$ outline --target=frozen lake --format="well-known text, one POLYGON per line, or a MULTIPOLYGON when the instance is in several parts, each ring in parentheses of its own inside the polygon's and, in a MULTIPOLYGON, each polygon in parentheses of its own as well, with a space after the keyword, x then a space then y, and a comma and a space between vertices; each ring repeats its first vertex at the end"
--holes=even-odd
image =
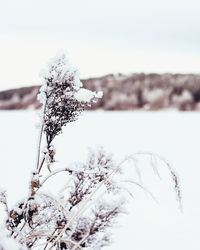
MULTIPOLYGON (((87 154, 88 148, 97 145, 103 145, 107 151, 112 152, 116 160, 121 160, 124 156, 141 151, 146 151, 159 154, 172 163, 180 178, 183 197, 183 214, 179 211, 168 173, 158 161, 159 170, 163 178, 161 182, 150 170, 148 159, 140 157, 140 165, 144 179, 144 185, 150 189, 158 200, 158 204, 145 194, 136 188, 134 194, 135 198, 128 207, 130 213, 119 218, 120 227, 113 230, 113 244, 106 250, 119 250, 123 249, 130 250, 200 250, 200 239, 199 235, 200 229, 200 145, 200 113, 156 112, 101 112, 85 112, 78 121, 70 124, 65 127, 63 135, 59 136, 55 143, 57 150, 56 157, 59 161, 58 165, 64 166, 73 161, 84 160, 87 154)), ((12 112, 0 111, 0 161, 1 165, 0 186, 8 190, 9 204, 13 204, 23 196, 27 186, 31 168, 34 166, 38 132, 36 128, 37 116, 35 111, 18 111, 12 112)))

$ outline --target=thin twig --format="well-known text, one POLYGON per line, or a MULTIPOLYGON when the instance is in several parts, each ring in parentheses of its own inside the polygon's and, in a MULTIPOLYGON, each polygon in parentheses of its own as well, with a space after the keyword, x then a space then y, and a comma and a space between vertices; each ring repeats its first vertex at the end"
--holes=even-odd
POLYGON ((45 161, 45 155, 43 155, 43 158, 41 162, 40 166, 38 170, 38 175, 40 173, 43 165, 45 161))
POLYGON ((40 168, 39 167, 40 156, 41 146, 43 132, 44 124, 42 121, 42 123, 39 136, 39 143, 38 147, 37 160, 36 169, 40 168))
POLYGON ((74 171, 68 168, 60 168, 62 169, 58 169, 53 172, 52 172, 49 174, 41 181, 40 186, 41 186, 51 177, 59 173, 64 172, 69 172, 70 174, 74 171))
MULTIPOLYGON (((39 142, 38 149, 37 162, 36 169, 38 169, 39 167, 40 158, 41 148, 42 137, 44 128, 44 123, 43 119, 46 111, 47 99, 46 97, 46 101, 43 108, 43 112, 42 123, 39 136, 39 142)), ((43 162, 40 166, 40 168, 39 172, 40 172, 43 164, 43 162)))
POLYGON ((53 232, 51 236, 50 235, 50 240, 47 240, 47 242, 44 248, 44 250, 46 249, 48 245, 51 241, 53 238, 54 233, 57 231, 57 227, 53 232))

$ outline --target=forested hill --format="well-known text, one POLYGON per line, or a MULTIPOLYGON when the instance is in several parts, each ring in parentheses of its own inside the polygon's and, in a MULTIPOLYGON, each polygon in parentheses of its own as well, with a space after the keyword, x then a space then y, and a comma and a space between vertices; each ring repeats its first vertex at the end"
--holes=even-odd
MULTIPOLYGON (((154 110, 174 108, 181 110, 200 110, 200 75, 190 74, 147 74, 139 73, 141 74, 124 75, 120 74, 116 75, 109 75, 101 77, 82 80, 85 87, 89 89, 99 91, 99 90, 103 91, 104 95, 102 99, 99 102, 92 106, 92 109, 117 110, 135 110, 139 109, 148 110, 154 110)), ((36 109, 40 107, 36 97, 39 90, 40 86, 34 86, 30 87, 9 90, 0 92, 0 109, 36 109)))

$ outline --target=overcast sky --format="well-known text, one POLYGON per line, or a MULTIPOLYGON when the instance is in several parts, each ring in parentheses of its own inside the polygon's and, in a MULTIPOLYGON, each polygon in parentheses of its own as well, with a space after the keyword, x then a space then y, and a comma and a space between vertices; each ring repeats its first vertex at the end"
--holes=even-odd
POLYGON ((5 89, 30 85, 39 84, 40 80, 38 74, 45 65, 48 59, 54 56, 56 52, 63 49, 68 51, 72 60, 80 69, 82 78, 110 73, 153 72, 177 72, 186 73, 191 72, 200 73, 200 0, 194 0, 7 0, 1 2, 0 11, 0 90, 5 89))

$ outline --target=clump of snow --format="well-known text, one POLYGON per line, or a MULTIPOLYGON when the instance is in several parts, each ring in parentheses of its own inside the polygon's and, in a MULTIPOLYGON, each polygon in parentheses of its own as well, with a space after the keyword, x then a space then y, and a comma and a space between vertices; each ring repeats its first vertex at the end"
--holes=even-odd
POLYGON ((7 236, 6 232, 1 227, 0 230, 0 249, 3 250, 21 250, 25 248, 21 248, 23 247, 19 245, 17 241, 12 238, 7 236))
POLYGON ((38 96, 38 100, 44 105, 49 95, 56 87, 61 86, 64 88, 63 93, 66 98, 74 97, 77 101, 84 103, 88 103, 97 98, 101 98, 103 95, 102 91, 97 92, 93 92, 84 88, 82 83, 80 80, 80 76, 79 71, 70 61, 66 54, 60 53, 53 57, 49 62, 46 68, 42 70, 40 75, 43 79, 43 84, 40 90, 40 94, 38 96))
POLYGON ((81 88, 79 91, 74 94, 75 99, 79 101, 80 102, 82 102, 89 103, 92 99, 96 98, 100 98, 104 95, 103 94, 101 91, 96 93, 84 88, 81 88))
POLYGON ((50 59, 48 64, 46 68, 41 71, 40 76, 45 79, 52 79, 52 82, 59 85, 62 85, 62 82, 66 80, 70 80, 71 77, 73 77, 74 82, 73 82, 77 89, 78 88, 82 87, 82 84, 80 80, 78 68, 73 65, 66 54, 62 52, 59 52, 54 58, 50 59))

